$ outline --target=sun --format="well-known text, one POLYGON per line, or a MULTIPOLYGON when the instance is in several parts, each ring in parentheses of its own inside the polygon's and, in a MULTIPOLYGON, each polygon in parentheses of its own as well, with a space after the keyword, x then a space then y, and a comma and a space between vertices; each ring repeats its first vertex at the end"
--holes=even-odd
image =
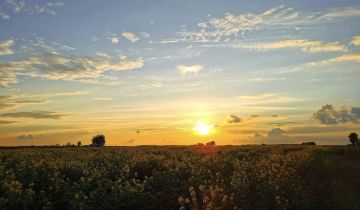
POLYGON ((207 125, 202 121, 198 121, 195 127, 194 128, 195 131, 200 135, 208 135, 213 127, 212 125, 207 125))

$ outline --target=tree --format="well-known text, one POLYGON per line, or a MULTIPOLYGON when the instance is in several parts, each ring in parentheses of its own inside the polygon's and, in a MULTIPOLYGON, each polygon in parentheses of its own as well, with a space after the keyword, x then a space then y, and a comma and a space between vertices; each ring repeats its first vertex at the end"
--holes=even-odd
POLYGON ((314 142, 304 142, 300 145, 309 146, 314 146, 317 144, 314 142))
POLYGON ((206 146, 215 146, 215 141, 211 141, 207 143, 206 142, 206 146))
POLYGON ((349 137, 349 140, 352 144, 354 146, 358 144, 359 144, 358 134, 354 132, 352 133, 350 133, 348 137, 349 137))
POLYGON ((78 147, 82 146, 81 145, 81 141, 78 141, 77 144, 78 147))
POLYGON ((92 144, 91 144, 92 146, 101 147, 105 145, 105 136, 103 135, 97 135, 93 137, 92 140, 92 144))

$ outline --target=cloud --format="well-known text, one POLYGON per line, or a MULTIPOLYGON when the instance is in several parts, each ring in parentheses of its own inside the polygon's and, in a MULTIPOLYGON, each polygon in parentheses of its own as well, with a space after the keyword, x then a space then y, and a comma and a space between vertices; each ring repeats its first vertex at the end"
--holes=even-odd
POLYGON ((54 9, 60 7, 61 7, 65 4, 62 2, 48 2, 40 4, 36 4, 30 5, 32 4, 28 4, 24 1, 20 0, 6 0, 6 3, 12 7, 14 13, 18 13, 23 12, 31 14, 40 13, 44 13, 52 15, 55 15, 56 13, 54 9))
POLYGON ((360 62, 360 53, 358 52, 354 52, 356 53, 350 53, 339 56, 325 61, 325 63, 338 62, 360 62))
POLYGON ((352 107, 351 112, 351 113, 356 119, 360 119, 360 107, 352 107))
POLYGON ((283 70, 278 73, 282 74, 291 73, 304 71, 309 70, 320 67, 324 67, 329 65, 332 64, 346 62, 354 62, 359 63, 360 61, 360 53, 358 52, 352 52, 354 53, 350 53, 344 54, 339 56, 324 60, 302 64, 291 68, 286 68, 286 70, 283 70))
POLYGON ((122 59, 117 62, 103 58, 89 57, 84 57, 72 55, 64 55, 57 53, 46 52, 41 54, 37 54, 23 60, 16 61, 12 61, 5 63, 0 63, 0 86, 7 86, 12 83, 17 83, 17 75, 24 75, 52 80, 65 80, 85 82, 96 83, 100 81, 104 84, 119 84, 118 77, 104 76, 103 73, 107 71, 122 71, 131 70, 143 67, 144 63, 141 59, 131 61, 122 59))
POLYGON ((202 65, 195 65, 191 66, 179 65, 178 67, 177 65, 177 70, 181 72, 181 74, 185 75, 188 74, 196 74, 203 70, 204 66, 202 65))
POLYGON ((3 125, 11 124, 16 123, 18 122, 16 121, 12 121, 0 120, 0 124, 3 125))
POLYGON ((26 9, 25 8, 26 5, 24 1, 10 0, 6 0, 5 2, 11 6, 12 6, 14 12, 17 13, 26 9))
POLYGON ((305 39, 293 39, 289 40, 284 40, 276 42, 259 43, 247 44, 241 44, 233 45, 234 48, 241 48, 255 50, 264 51, 285 48, 298 48, 302 50, 304 52, 316 53, 317 52, 327 52, 344 51, 346 50, 345 46, 341 44, 338 42, 330 42, 328 43, 320 41, 313 41, 305 39))
POLYGON ((98 51, 95 53, 96 56, 108 59, 112 58, 111 57, 110 55, 104 52, 98 51))
POLYGON ((322 124, 328 125, 332 125, 351 122, 353 123, 357 123, 360 118, 360 108, 356 107, 352 107, 350 113, 349 110, 345 107, 347 106, 343 106, 338 110, 337 110, 330 104, 326 104, 322 106, 320 110, 319 110, 313 114, 313 118, 317 120, 322 124))
POLYGON ((237 123, 241 122, 241 118, 235 115, 230 115, 226 118, 226 122, 232 124, 233 123, 237 123))
POLYGON ((16 106, 15 104, 6 102, 0 102, 0 110, 10 108, 16 106))
POLYGON ((349 132, 354 128, 352 128, 348 126, 306 126, 302 127, 292 127, 287 130, 287 133, 292 134, 318 134, 323 133, 340 132, 344 132, 349 131, 349 132))
POLYGON ((249 95, 240 96, 241 99, 248 100, 260 100, 270 98, 275 96, 278 94, 267 93, 265 94, 261 93, 257 93, 259 94, 249 95))
POLYGON ((111 43, 115 44, 118 43, 119 43, 119 39, 115 36, 111 36, 113 37, 110 37, 111 43))
POLYGON ((12 103, 19 104, 44 104, 49 102, 46 100, 17 100, 12 103))
POLYGON ((5 13, 0 11, 0 17, 5 20, 11 19, 10 18, 10 16, 9 15, 5 13))
POLYGON ((20 112, 8 113, 0 114, 1 117, 21 118, 25 118, 42 119, 60 119, 65 116, 69 116, 65 114, 59 114, 55 112, 47 111, 30 111, 28 112, 20 112))
POLYGON ((142 38, 149 39, 151 38, 149 37, 151 37, 149 33, 145 32, 141 32, 141 34, 140 34, 142 38))
POLYGON ((91 94, 87 91, 74 91, 70 92, 53 92, 35 93, 30 93, 23 96, 25 97, 51 97, 72 96, 76 96, 87 95, 91 94))
POLYGON ((261 133, 255 132, 253 137, 249 137, 255 142, 261 143, 265 143, 267 142, 271 144, 278 143, 283 144, 287 144, 300 143, 306 141, 314 141, 314 137, 302 136, 295 136, 287 135, 288 132, 280 128, 273 128, 265 134, 263 136, 261 133))
POLYGON ((267 132, 266 136, 261 134, 262 133, 255 132, 253 137, 250 138, 253 139, 253 140, 262 142, 267 141, 271 141, 271 143, 290 143, 292 139, 291 139, 292 137, 285 135, 286 131, 280 128, 274 128, 267 132))
MULTIPOLYGON (((212 18, 206 21, 197 24, 197 30, 193 31, 189 31, 185 28, 178 33, 180 40, 195 42, 207 42, 211 41, 218 42, 221 40, 226 40, 231 37, 243 37, 245 33, 256 30, 290 30, 306 28, 326 23, 337 22, 346 19, 360 16, 360 8, 349 7, 343 8, 339 8, 322 12, 304 12, 298 11, 293 8, 289 8, 282 5, 268 10, 261 13, 245 13, 236 15, 227 12, 223 18, 212 18)), ((314 48, 314 50, 320 50, 315 48, 314 48)))
POLYGON ((130 32, 124 32, 123 34, 122 32, 122 36, 131 42, 134 42, 132 43, 139 41, 140 39, 141 38, 136 35, 130 32))
POLYGON ((92 36, 91 41, 94 42, 98 41, 98 40, 97 36, 92 36))
POLYGON ((11 55, 14 53, 12 47, 13 46, 15 42, 14 41, 9 39, 10 40, 5 40, 0 42, 0 56, 11 55))
POLYGON ((48 103, 48 101, 44 100, 29 100, 19 99, 19 97, 15 96, 0 96, 0 110, 4 110, 5 109, 17 107, 21 105, 30 104, 41 104, 48 103))
POLYGON ((351 44, 356 46, 360 46, 360 36, 356 36, 352 37, 352 39, 351 44))
POLYGON ((268 138, 271 139, 284 138, 285 136, 284 137, 285 131, 283 129, 279 128, 275 128, 273 129, 268 132, 268 138))
POLYGON ((125 144, 134 144, 135 143, 135 139, 131 139, 127 141, 126 140, 125 144))
POLYGON ((114 99, 112 98, 107 98, 101 97, 103 98, 93 98, 93 100, 98 101, 110 101, 114 99))
POLYGON ((40 139, 44 136, 40 135, 37 135, 35 136, 31 134, 22 134, 24 135, 20 135, 16 137, 18 140, 26 140, 24 141, 31 140, 40 139))

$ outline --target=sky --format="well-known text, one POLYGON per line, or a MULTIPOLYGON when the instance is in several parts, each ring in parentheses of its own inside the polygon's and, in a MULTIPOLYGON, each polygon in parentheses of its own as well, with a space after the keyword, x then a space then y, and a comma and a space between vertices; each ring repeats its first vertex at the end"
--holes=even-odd
POLYGON ((105 134, 107 145, 185 145, 203 143, 214 140, 218 145, 259 144, 290 144, 313 141, 319 144, 348 144, 349 132, 360 132, 360 1, 351 0, 287 1, 203 0, 193 1, 157 0, 153 1, 139 0, 128 1, 112 0, 55 1, 43 0, 1 0, 0 8, 0 146, 33 145, 50 145, 81 142, 88 145, 94 135, 105 134))

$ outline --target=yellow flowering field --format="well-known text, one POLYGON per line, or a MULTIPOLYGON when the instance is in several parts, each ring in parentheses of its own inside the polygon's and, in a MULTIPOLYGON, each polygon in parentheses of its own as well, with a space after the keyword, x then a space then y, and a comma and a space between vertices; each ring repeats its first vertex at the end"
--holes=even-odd
POLYGON ((139 209, 187 209, 191 210, 220 209, 241 209, 245 210, 262 209, 360 209, 360 151, 358 147, 344 146, 310 146, 288 145, 266 146, 157 146, 93 148, 89 147, 69 148, 0 148, 0 209, 139 209))

